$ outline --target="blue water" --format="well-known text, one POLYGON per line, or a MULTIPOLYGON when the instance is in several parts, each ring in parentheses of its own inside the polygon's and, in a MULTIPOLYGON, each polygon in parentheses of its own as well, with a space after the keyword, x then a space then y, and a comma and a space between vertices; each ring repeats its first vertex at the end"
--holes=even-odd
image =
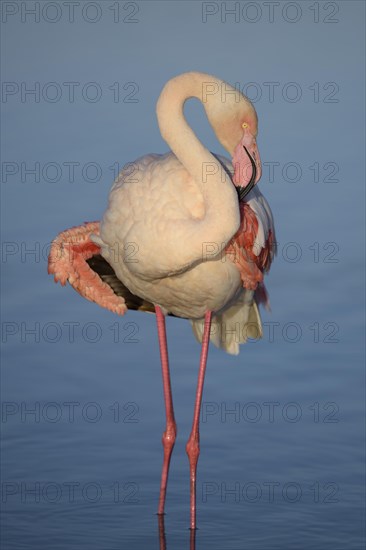
MULTIPOLYGON (((2 199, 3 282, 2 291, 2 549, 159 549, 157 506, 162 456, 161 435, 164 425, 164 409, 154 315, 131 312, 121 319, 80 298, 70 287, 56 286, 47 274, 47 253, 50 241, 61 229, 102 216, 117 161, 122 165, 147 152, 163 152, 166 148, 158 133, 153 106, 164 82, 176 73, 194 69, 212 73, 233 83, 262 94, 255 103, 260 119, 259 147, 264 165, 261 187, 275 214, 279 252, 267 281, 273 313, 263 312, 264 339, 246 344, 237 358, 211 347, 201 417, 201 453, 198 469, 196 550, 358 550, 364 547, 364 425, 365 411, 363 282, 364 114, 362 100, 363 2, 301 2, 301 18, 291 24, 300 3, 281 2, 270 23, 266 6, 260 2, 262 17, 251 24, 256 9, 240 2, 240 15, 225 16, 222 2, 156 2, 120 3, 119 24, 112 21, 118 7, 109 1, 96 3, 102 12, 99 22, 87 22, 99 14, 82 1, 71 24, 62 2, 61 19, 51 24, 48 19, 58 16, 51 6, 35 23, 30 15, 15 13, 3 24, 3 80, 12 83, 2 104, 6 134, 3 159, 2 199), (39 102, 20 92, 25 81, 27 89, 40 82, 39 102), (57 88, 43 86, 54 81, 63 90, 59 101, 48 100, 57 88), (65 95, 65 82, 76 82, 74 102, 65 95), (100 88, 103 95, 95 102, 84 99, 100 88), (79 90, 89 82, 97 83, 82 96, 79 90), (24 172, 38 162, 35 175, 24 172), (276 83, 271 101, 268 82, 276 83), (113 100, 119 82, 120 102, 113 100), (68 169, 75 162, 73 180, 68 169)), ((192 549, 189 529, 189 473, 185 445, 191 426, 199 351, 188 322, 168 318, 167 325, 178 436, 172 460, 165 519, 166 549, 192 549)), ((193 103, 186 108, 188 120, 206 145, 221 153, 198 104, 193 103)))

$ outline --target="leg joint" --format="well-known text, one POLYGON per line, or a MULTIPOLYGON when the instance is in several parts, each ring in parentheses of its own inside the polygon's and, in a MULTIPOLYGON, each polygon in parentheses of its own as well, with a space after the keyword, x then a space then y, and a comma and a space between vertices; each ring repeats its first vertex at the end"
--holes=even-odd
POLYGON ((186 446, 186 452, 190 460, 192 460, 197 461, 200 453, 200 449, 199 442, 198 440, 194 438, 190 438, 187 443, 186 446))
POLYGON ((171 424, 173 425, 168 426, 166 430, 163 434, 162 437, 162 443, 165 449, 166 448, 173 448, 175 443, 177 431, 176 424, 171 424))

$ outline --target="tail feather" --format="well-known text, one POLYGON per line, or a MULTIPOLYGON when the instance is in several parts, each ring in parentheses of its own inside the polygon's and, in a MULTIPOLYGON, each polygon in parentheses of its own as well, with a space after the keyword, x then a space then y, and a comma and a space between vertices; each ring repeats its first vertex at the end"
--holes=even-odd
MULTIPOLYGON (((248 338, 258 339, 262 337, 262 325, 258 307, 254 297, 254 291, 243 289, 239 297, 234 304, 220 314, 214 315, 211 328, 210 339, 214 345, 225 350, 227 353, 235 355, 239 354, 239 345, 245 343, 248 338)), ((204 323, 204 319, 198 320, 191 320, 193 332, 198 341, 202 342, 204 323)))

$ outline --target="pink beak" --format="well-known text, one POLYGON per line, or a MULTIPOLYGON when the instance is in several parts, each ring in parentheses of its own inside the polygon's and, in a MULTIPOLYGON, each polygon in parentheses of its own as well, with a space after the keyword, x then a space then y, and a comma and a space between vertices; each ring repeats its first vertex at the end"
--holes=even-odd
POLYGON ((262 174, 260 157, 255 138, 247 126, 245 127, 243 137, 235 149, 233 157, 234 173, 233 180, 235 185, 245 189, 245 193, 242 198, 250 192, 250 191, 259 180, 262 174))

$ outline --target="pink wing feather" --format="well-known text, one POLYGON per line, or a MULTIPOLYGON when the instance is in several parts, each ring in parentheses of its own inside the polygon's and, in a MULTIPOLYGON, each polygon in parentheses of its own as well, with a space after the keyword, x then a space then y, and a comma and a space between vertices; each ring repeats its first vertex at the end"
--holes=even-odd
POLYGON ((235 263, 239 269, 243 287, 256 291, 255 295, 257 303, 263 303, 269 308, 269 302, 267 293, 263 283, 264 273, 270 269, 274 253, 274 234, 273 230, 269 229, 266 239, 265 245, 257 256, 254 252, 254 248, 258 230, 258 221, 255 213, 247 203, 243 202, 239 204, 240 210, 241 221, 239 229, 225 249, 225 252, 229 259, 235 263))
POLYGON ((48 273, 54 275, 55 282, 60 282, 63 286, 68 281, 78 293, 87 299, 117 314, 122 315, 127 311, 127 307, 124 298, 117 295, 107 283, 103 282, 102 278, 93 270, 87 262, 91 258, 100 254, 100 248, 90 238, 91 234, 99 235, 99 222, 88 222, 83 225, 71 228, 59 234, 53 242, 51 246, 48 263, 48 273))

